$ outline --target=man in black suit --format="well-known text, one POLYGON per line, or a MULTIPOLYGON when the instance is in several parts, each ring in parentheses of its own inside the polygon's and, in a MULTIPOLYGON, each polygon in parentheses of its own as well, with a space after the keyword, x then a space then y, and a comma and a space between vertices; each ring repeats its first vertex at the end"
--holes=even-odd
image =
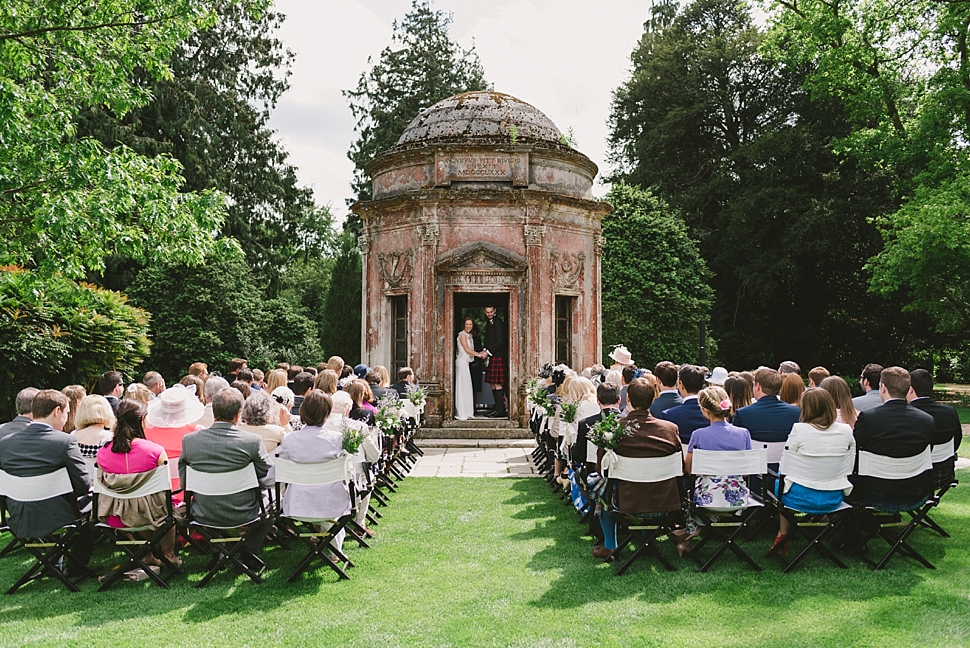
POLYGON ((677 406, 683 404, 683 400, 680 395, 677 389, 678 370, 676 365, 669 361, 662 361, 655 366, 654 375, 658 378, 660 393, 654 400, 650 407, 650 413, 655 417, 660 418, 663 411, 677 406))
POLYGON ((32 405, 34 398, 39 390, 30 386, 19 391, 15 400, 15 405, 17 416, 12 420, 0 426, 0 439, 10 434, 21 431, 32 423, 32 405))
POLYGON ((932 400, 933 378, 929 371, 920 368, 910 372, 911 387, 906 397, 910 405, 932 416, 935 423, 935 432, 931 442, 933 446, 943 446, 953 441, 953 453, 945 459, 934 457, 933 470, 934 489, 939 489, 953 480, 956 454, 962 440, 962 428, 957 411, 953 407, 942 404, 932 400))
POLYGON ((117 408, 124 391, 123 377, 120 371, 108 371, 101 375, 98 380, 98 393, 102 394, 108 401, 112 408, 113 412, 117 413, 117 408))
MULTIPOLYGON (((857 450, 894 458, 905 458, 920 454, 930 445, 936 430, 935 422, 932 416, 908 404, 906 400, 911 384, 910 373, 900 367, 890 367, 883 370, 880 376, 879 393, 884 405, 860 412, 854 428, 857 450)), ((918 475, 902 479, 884 479, 876 477, 853 475, 849 479, 855 484, 850 498, 855 502, 877 506, 885 510, 911 510, 921 505, 933 491, 932 470, 928 469, 918 475)))
MULTIPOLYGON (((62 527, 78 520, 78 497, 87 497, 91 483, 75 437, 61 432, 67 420, 70 407, 67 397, 57 390, 39 390, 32 401, 32 423, 21 430, 0 438, 0 470, 17 477, 32 477, 48 474, 66 467, 74 493, 38 501, 22 502, 7 498, 8 521, 11 529, 18 538, 42 538, 62 527)), ((65 571, 69 577, 82 575, 93 548, 94 528, 84 524, 79 531, 71 553, 79 562, 66 564, 65 571)))
MULTIPOLYGON (((606 416, 610 414, 619 415, 619 388, 615 385, 608 383, 602 383, 597 386, 597 402, 601 409, 600 413, 591 416, 582 420, 578 423, 577 441, 572 447, 572 461, 584 466, 580 479, 585 481, 589 474, 596 470, 596 447, 588 443, 588 434, 590 429, 606 416)), ((589 527, 589 533, 594 539, 594 544, 603 545, 603 531, 598 519, 594 516, 590 516, 589 527)))
POLYGON ((489 362, 484 379, 486 383, 490 385, 496 403, 494 411, 487 416, 491 418, 503 418, 509 416, 503 395, 505 378, 504 374, 505 370, 504 365, 508 340, 508 332, 504 323, 497 315, 496 309, 492 304, 483 309, 487 320, 485 327, 484 346, 489 355, 489 362))
POLYGON ((703 387, 707 372, 705 368, 694 365, 683 365, 678 372, 680 394, 683 400, 682 404, 663 410, 660 419, 675 423, 678 427, 679 435, 683 444, 688 444, 693 431, 699 428, 708 426, 710 422, 702 415, 696 396, 703 387))
POLYGON ((398 370, 397 377, 398 381, 390 386, 398 393, 401 400, 407 398, 407 393, 408 385, 415 382, 415 377, 413 369, 409 367, 403 367, 398 370))

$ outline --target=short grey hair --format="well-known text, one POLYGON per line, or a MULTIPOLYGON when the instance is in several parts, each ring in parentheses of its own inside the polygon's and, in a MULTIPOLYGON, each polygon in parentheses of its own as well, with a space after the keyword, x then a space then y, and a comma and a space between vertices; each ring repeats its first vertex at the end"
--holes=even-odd
POLYGON ((15 404, 17 415, 26 415, 31 413, 33 401, 39 390, 33 387, 28 387, 23 389, 16 395, 15 404))
POLYGON ((143 379, 142 384, 143 384, 150 389, 152 389, 156 386, 163 384, 164 380, 162 376, 159 372, 151 371, 146 373, 143 379))
POLYGON ((242 395, 238 390, 226 388, 219 391, 215 394, 212 400, 213 410, 214 421, 233 422, 238 414, 243 405, 244 401, 242 395))
MULTIPOLYGON (((243 422, 249 425, 265 425, 270 423, 273 415, 277 413, 273 410, 279 405, 264 391, 255 391, 251 395, 245 402, 243 406, 242 416, 243 422)), ((276 416, 277 422, 278 424, 278 416, 276 416)))
POLYGON ((224 389, 228 389, 230 386, 228 382, 224 378, 216 376, 210 376, 205 383, 205 394, 207 402, 212 402, 214 395, 224 389))

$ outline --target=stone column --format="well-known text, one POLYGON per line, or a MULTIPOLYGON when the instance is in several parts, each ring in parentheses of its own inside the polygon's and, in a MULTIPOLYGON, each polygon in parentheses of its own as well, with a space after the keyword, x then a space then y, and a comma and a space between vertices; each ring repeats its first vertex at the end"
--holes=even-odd
POLYGON ((592 267, 592 288, 593 298, 591 301, 593 305, 593 331, 595 338, 595 358, 592 363, 597 363, 602 362, 603 355, 602 338, 602 315, 601 292, 601 260, 603 247, 605 243, 605 237, 598 234, 593 238, 594 250, 594 257, 592 267))
POLYGON ((361 250, 362 272, 361 323, 361 362, 371 365, 370 356, 371 349, 368 348, 368 329, 371 324, 370 320, 371 312, 368 307, 369 297, 369 274, 368 270, 370 246, 370 239, 367 233, 367 223, 365 222, 365 231, 359 236, 358 241, 361 250))

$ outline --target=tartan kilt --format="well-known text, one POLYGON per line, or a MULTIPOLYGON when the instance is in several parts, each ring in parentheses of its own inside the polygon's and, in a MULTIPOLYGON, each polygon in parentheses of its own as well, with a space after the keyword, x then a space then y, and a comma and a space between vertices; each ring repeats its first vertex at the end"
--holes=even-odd
POLYGON ((504 363, 502 358, 497 356, 489 357, 489 363, 486 369, 484 380, 486 383, 493 384, 504 384, 504 363))

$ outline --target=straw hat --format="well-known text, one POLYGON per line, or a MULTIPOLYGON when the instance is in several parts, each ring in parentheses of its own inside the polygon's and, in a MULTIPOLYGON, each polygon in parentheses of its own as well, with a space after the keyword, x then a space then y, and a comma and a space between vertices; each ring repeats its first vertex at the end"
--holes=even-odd
POLYGON ((728 373, 726 369, 722 367, 715 367, 711 373, 706 379, 707 382, 713 385, 723 386, 724 382, 728 377, 728 373))
POLYGON ((196 422, 203 415, 205 407, 196 396, 196 385, 187 386, 176 384, 164 391, 148 404, 146 421, 149 426, 164 428, 179 428, 196 422))
POLYGON ((609 355, 609 357, 619 364, 626 365, 633 365, 632 355, 624 345, 619 345, 609 355))

